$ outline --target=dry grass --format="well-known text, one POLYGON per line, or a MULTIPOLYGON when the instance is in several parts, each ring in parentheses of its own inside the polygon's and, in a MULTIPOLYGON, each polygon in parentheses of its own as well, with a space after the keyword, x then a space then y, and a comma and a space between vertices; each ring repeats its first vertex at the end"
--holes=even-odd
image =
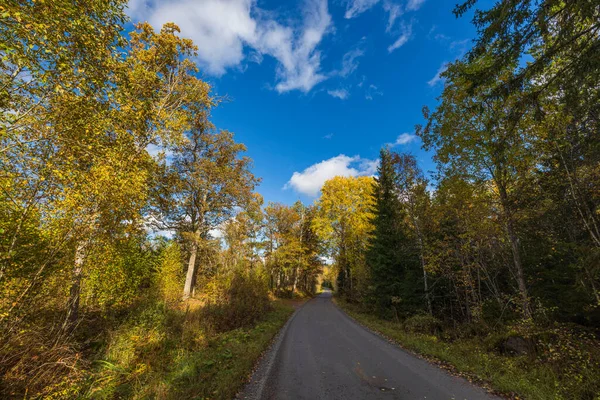
POLYGON ((177 306, 149 300, 126 311, 121 311, 109 317, 99 314, 89 313, 73 335, 65 336, 49 321, 38 321, 4 337, 0 344, 0 398, 33 398, 56 399, 88 398, 99 399, 129 398, 178 399, 196 398, 231 399, 247 378, 259 356, 294 310, 288 301, 270 301, 260 307, 255 303, 253 307, 254 315, 230 326, 218 321, 222 312, 229 317, 238 315, 240 311, 229 311, 222 306, 217 312, 195 301, 177 306))

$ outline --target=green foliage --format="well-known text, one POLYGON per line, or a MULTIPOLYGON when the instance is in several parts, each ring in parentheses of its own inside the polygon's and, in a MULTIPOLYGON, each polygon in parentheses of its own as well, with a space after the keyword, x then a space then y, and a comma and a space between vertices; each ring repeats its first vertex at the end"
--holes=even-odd
POLYGON ((373 210, 374 218, 373 222, 374 228, 366 255, 371 274, 372 290, 371 294, 380 313, 386 312, 391 308, 404 314, 412 312, 420 308, 422 295, 418 279, 418 260, 414 241, 408 237, 408 230, 404 220, 407 213, 400 200, 396 181, 398 177, 393 165, 392 154, 388 149, 381 150, 380 164, 374 188, 374 206, 373 210))
MULTIPOLYGON (((377 310, 389 320, 372 322, 417 350, 431 353, 463 370, 476 372, 502 390, 513 391, 530 398, 598 398, 599 387, 592 377, 598 373, 598 353, 586 350, 599 343, 578 333, 588 328, 597 335, 600 305, 599 253, 600 245, 600 163, 599 116, 600 41, 599 8, 588 1, 501 1, 476 11, 473 19, 479 33, 474 46, 466 56, 450 64, 442 76, 446 83, 435 110, 423 109, 426 124, 415 128, 426 150, 434 151, 437 164, 436 187, 430 187, 412 156, 383 149, 374 191, 373 224, 369 248, 358 251, 365 256, 371 291, 351 298, 370 311, 377 310), (540 363, 539 369, 525 356, 508 359, 511 347, 540 363), (404 320, 402 331, 394 333, 390 320, 404 320), (545 349, 562 361, 554 363, 545 349), (440 323, 444 328, 439 337, 435 336, 440 323), (564 345, 555 348, 557 336, 564 345), (429 315, 421 315, 425 305, 429 315)), ((456 6, 456 15, 461 15, 483 2, 470 0, 456 6)), ((339 276, 338 292, 344 294, 349 274, 339 276)), ((344 247, 340 241, 330 246, 343 255, 344 247)), ((344 215, 342 210, 334 210, 333 220, 344 215)))
POLYGON ((239 208, 248 209, 253 207, 256 199, 251 192, 258 181, 250 171, 252 160, 239 154, 246 150, 245 145, 235 142, 232 133, 225 131, 213 132, 213 125, 207 120, 208 104, 201 104, 200 110, 192 110, 191 125, 181 142, 171 148, 173 152, 172 163, 160 167, 153 193, 152 206, 153 216, 159 228, 176 230, 182 239, 186 241, 189 248, 188 266, 183 293, 184 299, 191 296, 196 272, 198 251, 209 238, 210 232, 234 217, 239 208))
MULTIPOLYGON (((166 397, 174 376, 164 388, 151 386, 155 371, 166 372, 160 355, 178 365, 183 352, 196 370, 193 344, 200 336, 215 337, 214 329, 226 336, 229 329, 241 327, 247 332, 266 315, 272 316, 267 281, 258 252, 262 199, 252 192, 258 181, 251 172, 251 160, 243 155, 246 146, 236 142, 232 133, 216 130, 207 118, 215 104, 210 85, 199 78, 199 69, 193 60, 197 49, 191 40, 180 37, 177 25, 168 22, 158 32, 148 23, 137 24, 126 36, 125 2, 119 0, 61 1, 5 1, 0 7, 0 219, 0 397, 166 397), (227 249, 211 236, 211 230, 229 224, 227 249), (178 309, 182 292, 201 298, 184 304, 195 309, 190 317, 178 309), (219 296, 199 311, 197 305, 212 285, 219 296), (150 229, 173 231, 175 240, 157 240, 150 229), (188 274, 184 277, 183 258, 188 259, 188 274), (156 156, 148 152, 153 146, 160 151, 156 156)), ((251 351, 230 362, 225 369, 236 371, 215 386, 219 396, 198 382, 204 397, 229 398, 287 312, 278 312, 273 324, 250 339, 251 351)), ((314 240, 305 254, 311 269, 303 275, 305 288, 313 284, 318 273, 314 240)), ((191 371, 171 371, 191 378, 191 371)), ((188 398, 198 395, 183 391, 188 398)))
POLYGON ((402 325, 407 332, 412 333, 419 333, 423 334, 434 335, 438 334, 441 330, 441 322, 436 318, 430 315, 424 314, 417 314, 410 317, 403 321, 402 325))
MULTIPOLYGON (((445 87, 435 111, 424 110, 426 124, 416 128, 425 148, 434 151, 439 170, 433 191, 411 155, 382 150, 378 177, 337 177, 325 183, 315 206, 268 204, 253 191, 259 180, 251 173, 252 163, 232 133, 216 129, 208 118, 216 103, 209 84, 198 78, 195 45, 171 22, 156 31, 147 23, 139 24, 125 37, 124 0, 57 1, 6 1, 0 5, 0 274, 0 397, 231 398, 250 366, 291 311, 285 307, 271 308, 270 291, 287 296, 314 292, 323 268, 322 255, 334 260, 321 284, 333 286, 351 302, 366 304, 393 320, 404 320, 403 327, 360 314, 362 318, 419 352, 427 353, 489 381, 499 389, 533 398, 593 398, 598 396, 597 329, 600 325, 600 92, 599 9, 593 1, 503 1, 474 14, 479 35, 473 49, 444 72, 445 87), (510 340, 532 345, 527 356, 509 355, 510 340), (172 231, 173 240, 156 240, 148 228, 172 231), (149 145, 160 149, 157 157, 148 153, 149 145)), ((468 0, 455 9, 459 16, 479 2, 468 0)))
MULTIPOLYGON (((585 1, 566 2, 547 0, 541 2, 521 1, 498 4, 476 12, 474 20, 479 32, 476 43, 467 56, 450 65, 444 75, 446 82, 439 104, 432 113, 425 107, 426 125, 416 127, 426 149, 435 150, 439 170, 438 189, 433 197, 435 223, 424 242, 427 267, 440 278, 437 290, 446 300, 435 303, 439 314, 469 322, 483 317, 489 322, 495 313, 498 322, 515 320, 514 313, 519 307, 522 317, 544 324, 557 320, 597 326, 595 315, 600 304, 600 284, 595 256, 600 245, 599 198, 593 187, 600 186, 598 167, 600 160, 598 107, 600 92, 595 84, 600 73, 598 58, 598 10, 585 1)), ((456 7, 457 14, 462 14, 478 2, 470 1, 456 7)))
POLYGON ((140 291, 151 286, 156 273, 157 255, 144 249, 144 237, 128 237, 115 241, 111 240, 99 241, 90 249, 86 262, 93 265, 86 277, 86 285, 82 288, 83 305, 92 308, 98 306, 102 308, 107 308, 112 306, 123 307, 133 304, 138 298, 140 291))

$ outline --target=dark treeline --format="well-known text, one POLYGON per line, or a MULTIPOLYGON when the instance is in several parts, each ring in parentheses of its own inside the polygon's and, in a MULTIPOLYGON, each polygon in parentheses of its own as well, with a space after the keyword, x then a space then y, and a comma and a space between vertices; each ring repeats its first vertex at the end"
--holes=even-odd
MULTIPOLYGON (((597 326, 600 322, 600 129, 600 68, 598 8, 585 1, 568 2, 545 1, 535 5, 525 1, 497 5, 489 11, 476 11, 475 23, 480 33, 474 47, 464 58, 449 65, 443 75, 445 85, 439 106, 433 111, 424 108, 426 124, 416 127, 425 149, 434 151, 438 169, 431 182, 425 178, 414 157, 383 149, 373 195, 375 203, 372 236, 366 256, 371 275, 373 295, 357 297, 355 293, 347 293, 351 298, 374 302, 383 310, 390 309, 411 313, 420 310, 453 321, 470 321, 485 318, 531 318, 536 316, 597 326)), ((456 9, 457 14, 464 14, 476 2, 468 2, 456 9)))

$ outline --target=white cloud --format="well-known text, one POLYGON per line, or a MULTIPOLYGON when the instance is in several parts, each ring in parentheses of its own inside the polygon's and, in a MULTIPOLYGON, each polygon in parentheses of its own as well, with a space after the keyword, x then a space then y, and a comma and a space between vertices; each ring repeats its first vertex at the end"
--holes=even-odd
POLYGON ((332 138, 333 138, 334 134, 332 133, 330 133, 323 136, 324 139, 328 139, 328 140, 332 138))
POLYGON ((369 176, 373 174, 376 169, 376 165, 377 161, 373 161, 366 159, 361 159, 359 156, 351 157, 341 154, 337 156, 312 165, 301 172, 294 172, 291 178, 284 187, 285 190, 291 188, 298 192, 309 196, 316 197, 326 181, 337 176, 369 176))
POLYGON ((425 1, 426 0, 409 0, 406 6, 406 9, 409 11, 415 11, 419 9, 425 1))
POLYGON ((414 141, 417 139, 417 136, 412 134, 406 133, 401 133, 396 140, 392 145, 395 146, 400 145, 404 145, 414 141))
POLYGON ((356 59, 364 55, 364 51, 358 48, 348 52, 344 54, 342 61, 342 67, 338 74, 343 77, 346 77, 353 73, 357 69, 359 64, 356 59))
POLYGON ((441 42, 446 42, 452 39, 448 36, 442 33, 441 33, 434 35, 434 39, 441 42))
POLYGON ((360 171, 362 171, 361 175, 368 176, 374 176, 380 164, 380 159, 371 160, 367 159, 361 159, 360 168, 359 166, 360 171))
POLYGON ((165 148, 164 147, 153 144, 149 144, 146 146, 146 150, 150 156, 157 160, 161 159, 162 157, 169 163, 173 155, 172 151, 165 148))
POLYGON ((350 0, 347 4, 347 8, 344 16, 347 20, 355 17, 371 8, 380 1, 378 0, 350 0))
POLYGON ((360 82, 356 85, 361 89, 364 84, 366 80, 366 76, 363 75, 360 82))
POLYGON ((365 94, 365 98, 368 100, 373 100, 374 97, 379 95, 380 96, 384 95, 382 94, 384 93, 380 91, 376 85, 370 84, 368 88, 366 89, 365 94))
POLYGON ((258 8, 255 0, 129 0, 129 13, 133 21, 148 20, 157 30, 166 22, 175 21, 182 31, 182 36, 191 38, 198 47, 198 60, 208 73, 221 76, 229 68, 239 66, 246 57, 245 48, 250 47, 251 61, 260 62, 263 55, 269 55, 278 61, 275 89, 279 92, 294 90, 309 91, 317 84, 326 79, 320 68, 320 52, 316 49, 330 28, 331 22, 326 0, 306 0, 303 10, 303 20, 301 24, 295 23, 285 26, 266 16, 272 15, 258 8))
POLYGON ((158 157, 161 152, 165 152, 164 151, 161 147, 154 144, 148 144, 146 147, 146 149, 150 156, 154 157, 154 158, 158 157))
POLYGON ((222 227, 220 226, 217 227, 208 231, 209 235, 214 239, 221 239, 224 237, 224 233, 222 227))
POLYGON ((331 17, 328 12, 327 0, 307 0, 306 6, 304 10, 304 25, 302 34, 295 40, 281 40, 282 36, 289 35, 290 28, 280 28, 267 31, 265 48, 267 53, 272 55, 281 63, 277 73, 280 81, 276 86, 276 91, 283 92, 297 89, 307 93, 315 85, 327 78, 320 71, 320 52, 315 50, 328 30, 331 23, 331 17))
POLYGON ((388 23, 386 28, 386 32, 390 33, 396 21, 403 13, 402 9, 399 4, 395 4, 385 0, 383 7, 385 11, 389 13, 388 19, 388 23))
POLYGON ((439 83, 444 81, 444 80, 441 76, 442 73, 446 70, 447 66, 447 62, 444 62, 439 68, 436 73, 434 77, 427 82, 427 83, 430 87, 434 87, 435 86, 439 83))
POLYGON ((198 47, 198 58, 210 74, 217 75, 222 75, 228 67, 238 65, 244 57, 243 51, 244 43, 253 41, 257 31, 257 22, 249 15, 254 4, 251 0, 228 0, 224 1, 212 0, 195 1, 191 0, 136 0, 129 3, 130 11, 133 20, 146 20, 158 30, 166 22, 176 22, 181 29, 183 36, 192 38, 198 47))
POLYGON ((156 237, 163 236, 169 239, 173 238, 175 234, 175 231, 167 229, 161 229, 161 227, 164 227, 159 220, 155 216, 150 214, 144 217, 143 224, 147 233, 149 233, 152 237, 156 237))
POLYGON ((465 54, 468 49, 469 45, 471 41, 470 39, 465 39, 461 40, 457 40, 453 41, 448 45, 451 50, 455 50, 458 54, 458 57, 456 58, 461 57, 465 54))
POLYGON ((402 28, 401 29, 401 34, 396 40, 393 44, 388 47, 388 52, 390 53, 399 48, 409 41, 411 39, 412 35, 412 23, 408 23, 410 24, 403 24, 402 28))
POLYGON ((153 237, 158 237, 162 236, 168 239, 170 239, 174 238, 175 234, 175 231, 173 230, 160 230, 152 232, 149 234, 153 237))
POLYGON ((343 100, 347 99, 349 96, 349 92, 345 89, 336 89, 334 90, 328 90, 327 92, 330 96, 343 100))

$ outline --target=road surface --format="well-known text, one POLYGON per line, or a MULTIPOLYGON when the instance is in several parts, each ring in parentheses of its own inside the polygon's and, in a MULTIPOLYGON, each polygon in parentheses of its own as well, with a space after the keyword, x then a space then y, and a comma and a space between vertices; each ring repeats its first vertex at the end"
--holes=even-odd
POLYGON ((452 376, 441 369, 394 346, 356 323, 331 302, 331 292, 326 292, 307 302, 298 310, 283 329, 271 348, 262 359, 250 382, 237 397, 242 399, 307 400, 330 399, 371 399, 488 400, 496 398, 460 378, 452 376))

